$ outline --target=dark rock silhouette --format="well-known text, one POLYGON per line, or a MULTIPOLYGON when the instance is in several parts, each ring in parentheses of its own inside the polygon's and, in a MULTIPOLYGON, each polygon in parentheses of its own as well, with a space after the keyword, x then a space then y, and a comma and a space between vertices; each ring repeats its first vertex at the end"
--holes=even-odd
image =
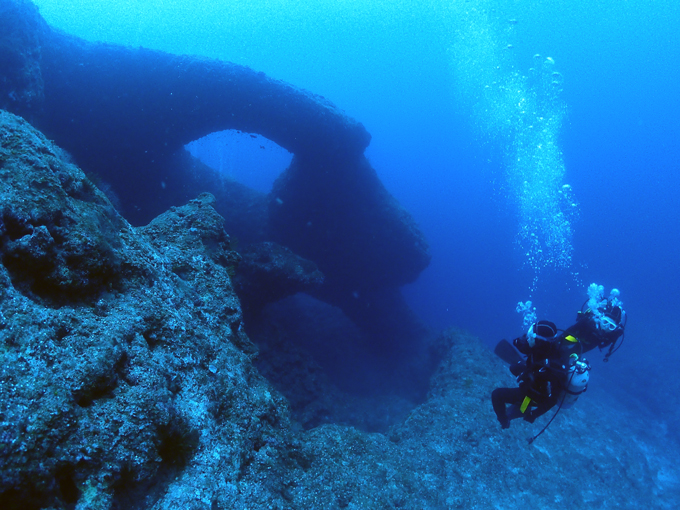
POLYGON ((371 137, 361 124, 345 115, 327 99, 301 90, 243 66, 215 60, 85 41, 49 28, 32 4, 24 0, 0 0, 0 61, 7 70, 0 85, 0 106, 22 115, 71 153, 81 167, 108 183, 119 198, 123 215, 133 224, 144 224, 173 205, 180 205, 207 190, 217 197, 216 209, 223 214, 227 206, 220 203, 230 195, 213 172, 187 164, 182 146, 211 132, 232 129, 261 134, 296 155, 290 168, 279 178, 269 198, 267 225, 262 226, 262 210, 253 211, 262 237, 251 241, 273 240, 317 264, 327 279, 317 296, 343 309, 358 325, 378 335, 377 345, 389 344, 396 358, 412 359, 415 341, 426 330, 402 300, 398 287, 414 280, 430 261, 427 242, 410 215, 388 193, 363 155, 371 137))
POLYGON ((271 234, 273 238, 305 257, 316 261, 333 286, 359 292, 364 290, 403 285, 412 282, 430 262, 427 243, 410 216, 385 189, 375 172, 363 156, 348 161, 340 159, 325 161, 296 155, 287 170, 274 184, 269 205, 271 234))
POLYGON ((261 310, 269 303, 275 302, 299 292, 308 292, 322 285, 323 281, 323 275, 314 263, 296 255, 288 249, 275 243, 269 242, 251 244, 240 252, 242 257, 234 278, 235 288, 241 302, 246 321, 250 315, 254 320, 261 310))
POLYGON ((42 108, 44 98, 43 83, 41 69, 41 35, 45 29, 45 23, 38 13, 37 9, 29 0, 1 0, 0 8, 0 108, 11 110, 26 117, 42 108))

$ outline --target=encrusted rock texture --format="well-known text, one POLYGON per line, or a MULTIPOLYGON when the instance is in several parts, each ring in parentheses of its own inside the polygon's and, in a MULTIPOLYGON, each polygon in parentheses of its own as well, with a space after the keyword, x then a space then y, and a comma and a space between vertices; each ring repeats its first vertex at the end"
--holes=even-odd
POLYGON ((238 261, 208 194, 163 215, 144 228, 131 228, 79 169, 65 161, 60 150, 20 119, 3 112, 0 118, 0 249, 3 261, 0 270, 0 508, 107 508, 192 508, 194 500, 211 506, 214 497, 235 506, 264 504, 267 499, 265 487, 282 483, 267 467, 278 455, 295 450, 289 446, 287 406, 251 365, 256 350, 243 332, 240 305, 232 289, 229 273, 238 261), (252 490, 237 486, 252 477, 252 490))
MULTIPOLYGON (((241 308, 231 280, 241 262, 208 193, 163 214, 144 227, 132 228, 67 155, 22 119, 0 110, 0 509, 355 509, 676 508, 680 497, 678 474, 662 427, 608 404, 595 390, 583 395, 574 408, 560 413, 542 436, 529 446, 525 438, 538 432, 548 419, 533 424, 514 423, 508 431, 500 431, 488 398, 494 386, 515 384, 506 367, 475 339, 455 329, 442 333, 430 348, 437 361, 426 400, 389 422, 380 433, 332 422, 306 429, 293 418, 287 400, 254 366, 259 351, 246 335, 241 308)), ((318 369, 299 355, 297 370, 312 379, 318 369)))

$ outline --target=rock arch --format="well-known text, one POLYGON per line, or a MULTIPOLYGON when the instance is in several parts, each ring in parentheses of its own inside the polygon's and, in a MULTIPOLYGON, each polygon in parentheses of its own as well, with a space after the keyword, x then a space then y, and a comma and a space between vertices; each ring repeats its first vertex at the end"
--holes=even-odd
POLYGON ((399 287, 414 280, 430 261, 428 243, 408 212, 389 194, 363 154, 371 139, 363 125, 351 118, 326 99, 242 66, 212 59, 175 55, 146 49, 88 42, 50 28, 27 0, 0 0, 0 61, 8 63, 5 83, 0 84, 0 107, 22 115, 74 155, 77 164, 107 181, 121 198, 124 216, 133 224, 144 224, 173 205, 181 205, 207 188, 215 177, 188 167, 182 146, 211 132, 234 129, 261 134, 295 154, 291 165, 279 178, 267 199, 268 228, 264 235, 315 261, 327 277, 320 297, 340 307, 357 322, 384 339, 375 345, 408 345, 423 328, 402 300, 399 287))

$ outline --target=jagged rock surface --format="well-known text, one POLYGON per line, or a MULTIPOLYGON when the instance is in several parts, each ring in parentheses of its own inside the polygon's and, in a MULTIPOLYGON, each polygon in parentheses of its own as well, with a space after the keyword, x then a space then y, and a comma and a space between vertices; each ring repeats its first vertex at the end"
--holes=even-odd
POLYGON ((85 508, 189 508, 200 500, 209 505, 217 489, 236 506, 258 505, 262 485, 281 485, 267 473, 265 465, 287 449, 287 406, 251 365, 256 350, 241 329, 241 309, 230 284, 229 269, 239 258, 228 249, 228 239, 207 195, 167 213, 142 230, 130 227, 76 166, 63 162, 56 147, 21 120, 3 111, 0 115, 0 194, 2 207, 0 285, 0 503, 3 508, 71 508, 76 502, 85 508), (245 485, 251 476, 259 480, 250 491, 245 485), (199 489, 201 480, 211 480, 209 490, 199 489))

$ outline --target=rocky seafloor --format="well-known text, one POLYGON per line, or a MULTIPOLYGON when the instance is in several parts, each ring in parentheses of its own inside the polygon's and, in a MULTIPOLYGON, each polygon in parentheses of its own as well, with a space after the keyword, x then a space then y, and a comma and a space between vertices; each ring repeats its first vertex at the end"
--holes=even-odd
MULTIPOLYGON (((531 425, 519 422, 503 432, 494 417, 489 397, 494 386, 515 384, 505 365, 475 338, 455 329, 438 334, 431 347, 437 361, 425 400, 409 404, 394 396, 353 396, 336 387, 300 346, 288 345, 281 331, 258 346, 246 333, 241 306, 233 285, 240 258, 208 193, 165 213, 143 227, 132 227, 67 155, 21 118, 0 111, 0 509, 424 509, 679 508, 680 496, 676 445, 663 428, 642 411, 634 413, 607 400, 606 394, 589 390, 571 410, 561 412, 543 435, 529 446, 527 439, 543 427, 552 413, 531 425), (282 373, 303 383, 307 391, 284 396, 282 373)), ((257 333, 263 340, 269 329, 263 326, 257 333)), ((313 320, 306 334, 314 336, 313 320)))

